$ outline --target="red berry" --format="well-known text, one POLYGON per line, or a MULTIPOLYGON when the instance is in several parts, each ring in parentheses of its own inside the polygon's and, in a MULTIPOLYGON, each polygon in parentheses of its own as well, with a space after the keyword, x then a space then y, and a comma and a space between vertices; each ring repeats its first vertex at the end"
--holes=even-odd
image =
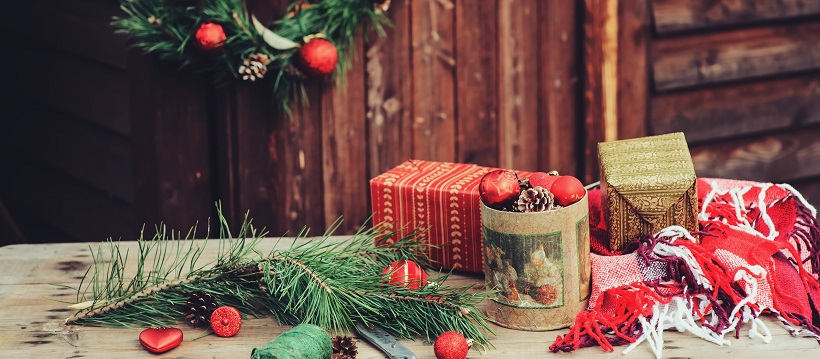
POLYGON ((400 260, 393 262, 383 270, 382 274, 386 276, 389 275, 389 283, 394 285, 411 289, 417 289, 427 285, 427 273, 416 263, 409 260, 400 260))
POLYGON ((470 344, 460 333, 453 331, 448 331, 441 334, 436 340, 434 346, 434 352, 437 359, 466 359, 470 344))
POLYGON ((205 22, 200 25, 195 34, 195 37, 200 48, 206 51, 211 51, 219 49, 223 47, 226 40, 226 35, 221 25, 213 22, 205 22))
POLYGON ((532 187, 541 187, 548 190, 550 189, 552 185, 560 176, 555 175, 551 175, 547 173, 541 172, 534 172, 529 178, 529 182, 532 187))
POLYGON ((560 205, 566 207, 582 199, 585 194, 585 189, 582 183, 576 178, 572 176, 559 176, 559 178, 554 181, 549 191, 553 194, 555 202, 560 205))
POLYGON ((334 45, 329 41, 323 38, 313 38, 298 49, 296 61, 302 70, 317 78, 322 78, 331 75, 335 69, 338 62, 338 51, 334 45))
POLYGON ((487 173, 483 176, 479 185, 479 193, 484 204, 491 208, 499 210, 512 203, 520 194, 520 186, 517 177, 512 171, 504 170, 495 170, 487 173))
POLYGON ((230 337, 236 334, 240 329, 242 322, 241 314, 239 312, 236 308, 229 306, 222 306, 213 311, 211 318, 211 328, 216 334, 222 337, 230 337))

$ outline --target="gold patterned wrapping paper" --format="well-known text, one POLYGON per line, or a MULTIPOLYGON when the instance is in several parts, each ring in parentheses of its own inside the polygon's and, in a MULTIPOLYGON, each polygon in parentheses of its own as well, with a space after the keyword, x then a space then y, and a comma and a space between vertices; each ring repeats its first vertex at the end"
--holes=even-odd
POLYGON ((653 234, 668 226, 679 225, 690 231, 697 231, 697 181, 689 150, 683 132, 616 141, 598 143, 601 180, 601 204, 609 232, 611 251, 622 250, 628 241, 642 234, 653 234))

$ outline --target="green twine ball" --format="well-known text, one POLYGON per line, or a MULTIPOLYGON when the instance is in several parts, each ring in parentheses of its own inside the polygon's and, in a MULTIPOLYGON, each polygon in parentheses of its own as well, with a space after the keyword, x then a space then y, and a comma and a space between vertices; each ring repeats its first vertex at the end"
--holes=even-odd
POLYGON ((325 359, 330 357, 332 353, 332 344, 328 333, 318 326, 311 324, 301 324, 285 332, 278 337, 270 341, 260 348, 254 348, 251 354, 251 359, 325 359))

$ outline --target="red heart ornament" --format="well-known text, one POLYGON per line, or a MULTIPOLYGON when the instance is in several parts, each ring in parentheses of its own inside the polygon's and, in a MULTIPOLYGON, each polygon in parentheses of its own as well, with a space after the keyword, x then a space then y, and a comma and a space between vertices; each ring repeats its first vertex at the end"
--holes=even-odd
POLYGON ((183 341, 183 332, 177 328, 149 328, 142 331, 139 336, 140 343, 148 350, 154 353, 162 353, 170 350, 178 346, 183 341))

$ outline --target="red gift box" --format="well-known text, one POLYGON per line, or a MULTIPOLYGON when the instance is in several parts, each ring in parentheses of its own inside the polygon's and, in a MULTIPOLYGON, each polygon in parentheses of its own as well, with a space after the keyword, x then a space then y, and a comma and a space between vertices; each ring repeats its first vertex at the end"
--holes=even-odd
MULTIPOLYGON (((482 176, 488 172, 497 169, 470 164, 409 160, 386 172, 370 180, 370 186, 374 225, 381 226, 386 230, 395 231, 402 236, 413 230, 419 230, 419 240, 438 246, 431 249, 429 254, 434 263, 446 269, 479 273, 483 273, 483 246, 478 187, 482 176)), ((529 176, 530 172, 517 171, 519 177, 529 176)))

